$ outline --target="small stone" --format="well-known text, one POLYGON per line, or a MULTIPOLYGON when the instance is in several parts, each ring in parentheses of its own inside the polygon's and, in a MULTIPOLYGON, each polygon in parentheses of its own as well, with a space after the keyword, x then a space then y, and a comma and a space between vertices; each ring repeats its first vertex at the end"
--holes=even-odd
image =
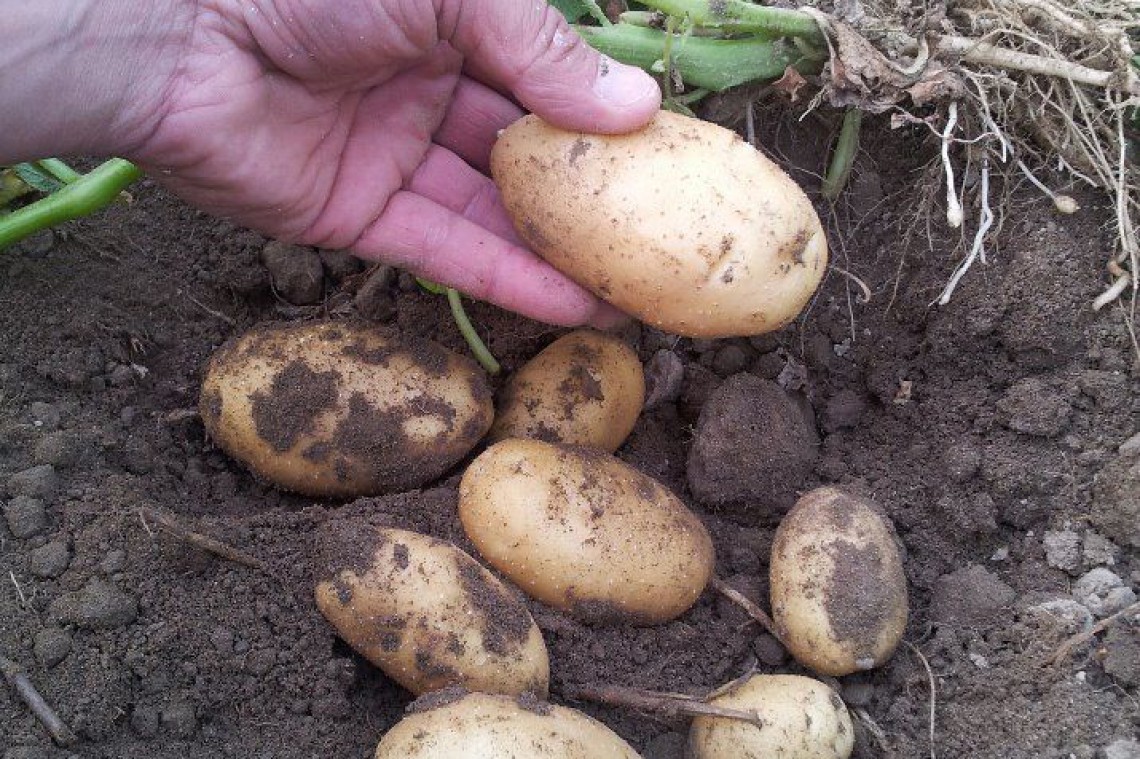
POLYGON ((121 571, 125 568, 127 561, 127 556, 125 551, 117 549, 107 553, 99 565, 99 571, 105 575, 111 575, 121 571))
POLYGON ((159 711, 155 706, 148 704, 140 704, 135 706, 131 713, 130 724, 133 731, 142 738, 152 738, 158 734, 160 719, 159 711))
POLYGON ((1089 607, 1093 612, 1099 616, 1103 617, 1112 615, 1134 604, 1137 600, 1137 594, 1130 587, 1119 587, 1108 591, 1103 597, 1098 607, 1089 607))
POLYGON ((1087 530, 1084 535, 1082 545, 1082 560, 1085 567, 1106 566, 1111 566, 1115 565, 1121 549, 1111 541, 1092 530, 1087 530))
POLYGON ((357 312, 366 319, 381 322, 388 322, 395 318, 397 311, 395 295, 392 291, 392 285, 397 279, 396 270, 388 266, 378 266, 356 292, 354 302, 357 312))
POLYGON ((273 241, 265 246, 261 253, 261 261, 268 271, 275 291, 285 300, 294 305, 312 305, 320 302, 323 295, 323 282, 324 270, 319 255, 310 248, 273 241))
POLYGON ((26 469, 11 476, 7 482, 7 488, 10 495, 41 499, 46 501, 53 497, 59 486, 58 477, 53 466, 49 464, 43 464, 26 469))
POLYGON ((28 571, 33 575, 42 579, 49 579, 59 577, 69 566, 71 559, 71 553, 66 541, 52 541, 30 551, 28 555, 28 571))
POLYGON ((173 737, 185 739, 193 735, 197 727, 195 710, 192 704, 186 701, 177 701, 163 708, 161 715, 161 723, 164 729, 173 737))
POLYGON ((996 549, 990 557, 990 561, 997 562, 1002 562, 1008 560, 1010 553, 1010 551, 1008 547, 1003 546, 996 549))
POLYGON ((1119 446, 1118 453, 1124 456, 1135 456, 1140 455, 1140 431, 1130 437, 1119 446))
POLYGON ((347 278, 363 270, 365 264, 358 258, 345 250, 334 250, 320 249, 318 254, 326 272, 333 281, 338 283, 347 278))
POLYGON ((31 417, 33 425, 45 431, 55 430, 59 426, 61 419, 60 410, 51 404, 37 401, 29 405, 29 416, 31 417))
POLYGON ((107 629, 120 627, 132 623, 138 616, 138 605, 136 599, 104 580, 93 577, 81 590, 65 594, 54 599, 49 606, 49 616, 59 622, 95 629, 107 629))
POLYGON ((1071 404, 1048 383, 1038 377, 1029 377, 1012 385, 996 404, 998 419, 1011 430, 1022 434, 1045 437, 1053 437, 1061 433, 1067 427, 1073 410, 1071 404))
POLYGON ((683 362, 677 354, 670 350, 662 349, 656 352, 645 367, 645 376, 646 392, 644 408, 650 410, 675 401, 680 397, 685 375, 683 362))
POLYGON ((37 498, 25 496, 17 496, 9 501, 4 508, 4 515, 10 532, 16 539, 25 539, 33 536, 45 530, 48 524, 46 511, 43 502, 37 498))
POLYGON ((1068 572, 1075 572, 1080 568, 1081 560, 1081 538, 1077 532, 1070 530, 1045 531, 1043 541, 1047 563, 1053 567, 1068 572))
POLYGON ((1107 568, 1099 567, 1091 570, 1080 577, 1074 584, 1072 588, 1072 595, 1080 601, 1089 596, 1100 596, 1115 588, 1121 587, 1124 583, 1121 577, 1107 568))
POLYGON ((1094 618, 1090 610, 1083 605, 1071 599, 1054 599, 1026 607, 1025 616, 1045 621, 1059 623, 1069 635, 1080 633, 1091 629, 1094 623, 1094 618))
POLYGON ((1140 759, 1140 741, 1133 739, 1118 739, 1109 744, 1102 749, 1103 759, 1140 759))
POLYGON ((741 346, 734 344, 729 344, 720 348, 714 355, 711 368, 719 376, 726 377, 739 373, 745 369, 749 361, 749 355, 741 346))
POLYGON ((47 669, 56 665, 66 657, 72 648, 72 638, 66 631, 55 627, 47 627, 40 630, 35 634, 33 642, 33 652, 38 662, 47 669))

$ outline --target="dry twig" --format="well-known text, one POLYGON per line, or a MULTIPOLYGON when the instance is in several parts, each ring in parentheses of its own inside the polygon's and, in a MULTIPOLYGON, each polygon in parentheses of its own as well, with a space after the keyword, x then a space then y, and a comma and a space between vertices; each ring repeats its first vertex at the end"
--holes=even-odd
POLYGON ((936 711, 937 697, 936 682, 931 668, 928 661, 919 649, 908 641, 903 642, 918 658, 924 667, 927 676, 930 693, 929 720, 929 753, 930 759, 936 759, 935 739, 936 727, 936 711))
POLYGON ((0 669, 6 682, 16 692, 36 718, 41 722, 56 744, 65 747, 73 745, 78 741, 78 737, 47 703, 17 664, 3 656, 0 656, 0 669))
POLYGON ((1061 662, 1077 647, 1091 640, 1097 635, 1105 630, 1118 620, 1132 614, 1140 613, 1140 602, 1137 602, 1101 620, 1086 631, 1073 635, 1061 644, 1045 663, 1045 666, 1053 665, 1061 662))
POLYGON ((666 693, 609 685, 601 685, 593 687, 567 688, 564 694, 567 698, 597 702, 613 706, 625 707, 666 717, 685 716, 704 716, 734 719, 762 726, 761 718, 758 712, 714 706, 701 698, 682 694, 666 693))
POLYGON ((265 564, 260 560, 247 553, 215 539, 189 529, 181 525, 171 516, 155 509, 144 509, 139 513, 145 527, 149 531, 148 519, 173 536, 197 548, 220 557, 260 571, 265 571, 265 564))
POLYGON ((714 590, 720 593, 743 609, 770 634, 786 648, 783 639, 771 617, 758 605, 717 577, 713 577, 710 583, 714 590))

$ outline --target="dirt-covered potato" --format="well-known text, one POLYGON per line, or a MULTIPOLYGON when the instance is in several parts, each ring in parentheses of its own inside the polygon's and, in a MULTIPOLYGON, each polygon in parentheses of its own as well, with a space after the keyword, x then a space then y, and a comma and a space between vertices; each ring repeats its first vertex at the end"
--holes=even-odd
POLYGON ((821 674, 840 676, 882 665, 891 655, 904 634, 908 613, 907 589, 898 538, 890 522, 873 502, 833 487, 813 490, 800 498, 779 525, 773 544, 769 568, 772 616, 791 654, 802 664, 821 674))
POLYGON ((493 440, 512 438, 533 438, 548 441, 590 446, 613 452, 619 448, 634 427, 644 401, 645 385, 643 369, 636 353, 619 338, 591 330, 578 330, 559 338, 520 368, 508 381, 500 392, 496 417, 489 436, 493 440))
POLYGON ((644 130, 624 135, 599 135, 561 131, 530 115, 503 130, 491 155, 491 171, 520 236, 543 258, 591 291, 653 326, 681 335, 705 337, 752 335, 773 331, 788 323, 801 311, 820 282, 827 264, 827 243, 821 223, 805 193, 779 167, 729 129, 662 110, 644 130))
POLYGON ((375 759, 638 759, 640 755, 610 729, 579 711, 531 699, 450 691, 421 698, 414 703, 406 716, 385 734, 375 751, 375 759))
POLYGON ((848 759, 854 748, 853 724, 845 706, 836 692, 819 681, 803 676, 758 674, 734 684, 710 701, 713 706, 759 713, 761 721, 759 725, 736 719, 700 716, 693 719, 689 736, 689 750, 694 759, 848 759))
POLYGON ((460 483, 459 514, 464 529, 483 558, 532 596, 586 621, 601 622, 661 623, 679 616, 695 602, 711 577, 715 557, 711 539, 702 522, 668 489, 609 454, 594 449, 513 438, 496 444, 474 459, 460 483))
POLYGON ((520 597, 467 554, 450 543, 405 530, 383 528, 361 531, 356 525, 326 525, 320 536, 323 570, 315 592, 318 608, 350 646, 411 692, 419 694, 453 685, 486 692, 515 694, 530 693, 546 696, 549 674, 548 654, 541 634, 520 597))
POLYGON ((401 491, 429 483, 457 462, 483 437, 493 420, 493 398, 484 374, 474 362, 429 341, 402 337, 362 322, 307 322, 262 325, 226 343, 212 356, 205 371, 200 400, 200 415, 210 436, 224 450, 262 478, 282 488, 313 496, 357 496, 401 491))

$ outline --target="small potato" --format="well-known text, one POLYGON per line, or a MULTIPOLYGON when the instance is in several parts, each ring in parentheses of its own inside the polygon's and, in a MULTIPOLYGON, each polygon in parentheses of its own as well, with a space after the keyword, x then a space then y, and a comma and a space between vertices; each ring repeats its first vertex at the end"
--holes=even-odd
POLYGON ((710 701, 712 706, 757 712, 761 719, 760 726, 736 719, 700 716, 693 719, 689 736, 689 748, 693 759, 847 759, 854 749, 854 733, 851 719, 840 697, 828 686, 811 678, 793 675, 767 675, 757 674, 730 688, 710 701))
POLYGON ((616 451, 632 431, 644 402, 645 384, 642 366, 634 350, 616 337, 590 330, 578 330, 563 336, 548 346, 515 373, 501 391, 495 420, 489 436, 491 440, 526 438, 596 447, 611 452, 616 451))
POLYGON ((376 749, 375 759, 639 759, 639 755, 621 738, 599 722, 576 710, 529 699, 473 693, 467 694, 444 691, 419 700, 412 705, 410 713, 387 732, 376 749))
POLYGON ((206 369, 201 392, 200 413, 207 432, 220 447, 259 476, 279 487, 308 495, 344 497, 398 492, 427 484, 458 462, 483 437, 493 420, 492 395, 485 376, 474 362, 426 340, 399 338, 380 328, 357 322, 310 322, 262 325, 227 343, 213 355, 206 369))
POLYGON ((316 605, 349 645, 410 691, 419 694, 453 685, 489 692, 546 696, 549 676, 548 654, 540 632, 519 596, 506 588, 495 576, 454 545, 410 531, 386 528, 361 531, 351 524, 327 526, 321 536, 321 550, 325 557, 324 578, 316 585, 316 605))
POLYGON ((558 130, 531 114, 503 130, 491 154, 491 171, 520 236, 544 259, 595 294, 651 325, 673 333, 695 337, 722 337, 760 334, 781 328, 803 309, 820 282, 827 265, 827 242, 820 220, 805 193, 779 167, 729 129, 663 110, 641 131, 618 135, 598 135, 558 130))
POLYGON ((811 491, 799 499, 780 524, 775 535, 770 562, 770 588, 773 619, 791 653, 802 664, 821 674, 840 676, 877 667, 890 657, 905 632, 908 613, 907 587, 896 533, 888 520, 874 503, 831 486, 811 491))
POLYGON ((460 483, 459 514, 464 529, 484 559, 536 599, 588 622, 663 623, 680 615, 696 601, 711 577, 715 557, 711 539, 702 522, 668 489, 609 454, 594 449, 513 438, 496 444, 474 459, 460 483))

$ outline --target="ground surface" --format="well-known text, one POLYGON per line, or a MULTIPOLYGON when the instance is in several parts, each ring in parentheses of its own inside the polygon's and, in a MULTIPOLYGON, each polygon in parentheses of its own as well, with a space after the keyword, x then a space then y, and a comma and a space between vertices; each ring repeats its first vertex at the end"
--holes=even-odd
MULTIPOLYGON (((732 482, 702 483, 706 499, 791 477, 795 491, 833 482, 874 498, 891 515, 905 545, 912 613, 905 645, 883 669, 837 683, 857 716, 858 756, 930 757, 931 693, 922 651, 937 683, 933 737, 938 757, 1121 757, 1140 728, 1140 624, 1122 619, 1056 666, 1043 663, 1066 637, 1128 603, 1140 583, 1137 442, 1120 447, 1140 430, 1140 377, 1121 310, 1092 311, 1110 244, 1093 196, 1079 214, 1062 218, 1036 196, 1017 194, 987 254, 945 308, 931 306, 961 253, 940 218, 917 213, 923 135, 894 134, 864 147, 848 198, 829 211, 835 262, 870 285, 869 303, 846 277, 832 272, 803 319, 772 337, 696 342, 634 327, 625 333, 646 362, 665 349, 684 365, 684 381, 643 417, 619 456, 673 488, 703 517, 715 536, 718 575, 766 604, 766 567, 774 527, 761 497, 745 508, 709 509, 696 500, 685 470, 693 442, 742 458, 732 482), (711 416, 749 413, 748 381, 712 395, 727 377, 743 372, 778 384, 811 410, 820 443, 807 466, 774 475, 749 461, 772 442, 763 422, 727 426, 740 438, 719 441, 711 416), (699 415, 711 394, 719 409, 699 415)), ((306 289, 282 282, 276 295, 261 259, 264 238, 196 213, 143 183, 134 203, 4 253, 0 265, 0 571, 0 653, 17 662, 82 739, 70 751, 58 749, 8 689, 0 687, 0 753, 5 757, 366 757, 411 698, 337 639, 312 602, 314 534, 324 520, 398 518, 440 535, 454 535, 455 473, 423 492, 342 504, 280 494, 258 482, 209 443, 195 412, 203 362, 228 337, 260 321, 360 314, 464 351, 443 302, 395 278, 341 271, 344 261, 327 260, 321 306, 297 308, 278 296, 306 289), (160 532, 139 514, 154 507, 267 562, 267 574, 214 557, 160 532)), ((655 628, 590 628, 533 603, 552 658, 552 695, 559 701, 571 686, 607 683, 700 694, 748 670, 798 671, 738 609, 709 591, 682 619, 655 628)), ((575 702, 611 726, 651 759, 680 757, 685 722, 575 702)), ((508 370, 517 366, 560 332, 476 304, 471 314, 508 370)), ((770 123, 761 131, 773 155, 803 169, 795 176, 813 194, 827 132, 810 121, 770 123)))

